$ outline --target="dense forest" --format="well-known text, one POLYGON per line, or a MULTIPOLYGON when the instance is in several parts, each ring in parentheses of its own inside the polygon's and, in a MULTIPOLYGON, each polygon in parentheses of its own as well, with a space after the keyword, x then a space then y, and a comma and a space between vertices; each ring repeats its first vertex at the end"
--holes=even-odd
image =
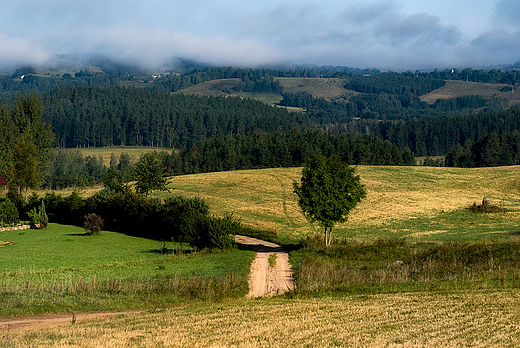
POLYGON ((308 130, 304 132, 294 130, 290 132, 259 133, 231 136, 227 135, 214 137, 198 142, 191 148, 173 154, 174 158, 170 161, 171 171, 175 174, 186 174, 243 169, 300 166, 308 156, 318 153, 328 156, 336 155, 341 160, 351 164, 396 165, 415 165, 415 157, 408 148, 399 148, 391 143, 372 136, 359 136, 351 134, 332 135, 320 130, 308 130))
POLYGON ((247 134, 254 131, 274 132, 280 129, 287 130, 295 126, 306 125, 305 115, 301 113, 291 113, 282 108, 278 108, 250 99, 218 97, 205 97, 149 91, 144 89, 116 87, 112 88, 94 87, 66 87, 51 92, 42 96, 45 108, 44 119, 52 125, 56 136, 56 144, 60 147, 99 147, 112 145, 170 147, 189 147, 196 141, 214 136, 225 134, 247 134))
POLYGON ((469 140, 463 145, 458 144, 451 148, 446 157, 445 162, 446 166, 461 167, 486 167, 510 165, 520 165, 520 132, 516 131, 504 133, 500 136, 494 131, 475 142, 469 140))
MULTIPOLYGON (((424 156, 448 155, 445 164, 456 166, 486 166, 518 163, 517 131, 520 127, 520 109, 507 109, 507 99, 463 96, 451 99, 440 99, 431 105, 420 100, 420 96, 443 86, 448 79, 511 84, 511 91, 520 79, 519 69, 499 70, 448 69, 443 71, 394 73, 338 67, 300 67, 281 69, 252 69, 185 67, 184 72, 162 74, 138 84, 140 72, 131 67, 118 67, 102 62, 106 72, 99 73, 83 70, 70 74, 38 74, 30 67, 18 69, 12 76, 0 76, 0 95, 4 100, 0 112, 2 120, 0 146, 6 154, 0 162, 0 169, 7 178, 11 176, 12 148, 34 142, 37 149, 43 148, 39 144, 42 133, 59 148, 96 147, 113 145, 163 147, 177 150, 161 154, 165 174, 193 173, 211 171, 300 165, 305 157, 314 152, 337 155, 347 162, 357 164, 413 164, 413 155, 424 156), (208 97, 170 93, 212 79, 240 79, 229 93, 242 91, 278 93, 284 96, 281 105, 303 108, 305 112, 292 112, 251 99, 234 97, 208 97), (335 77, 344 79, 345 95, 328 99, 315 97, 305 92, 286 93, 276 77, 335 77), (40 120, 51 124, 54 135, 49 134, 49 128, 43 133, 35 128, 26 133, 22 121, 25 107, 29 113, 35 110, 38 127, 46 127, 40 120), (122 87, 123 82, 139 87, 122 87), (27 99, 21 93, 33 93, 27 99)), ((108 170, 98 158, 83 158, 79 153, 47 150, 42 158, 49 166, 46 173, 38 163, 38 178, 45 186, 54 188, 100 183, 108 170)), ((131 167, 123 157, 120 164, 114 158, 112 168, 126 167, 126 178, 131 177, 131 167)))

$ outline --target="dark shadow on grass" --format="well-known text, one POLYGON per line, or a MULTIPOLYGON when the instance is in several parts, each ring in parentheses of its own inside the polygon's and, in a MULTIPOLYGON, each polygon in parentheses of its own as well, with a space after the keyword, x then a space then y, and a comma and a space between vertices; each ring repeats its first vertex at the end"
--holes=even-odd
POLYGON ((142 251, 142 253, 160 254, 164 255, 175 254, 190 254, 194 252, 194 250, 185 249, 181 250, 177 249, 171 249, 167 248, 165 249, 160 248, 156 249, 151 249, 142 251))
POLYGON ((94 236, 94 234, 86 233, 74 233, 72 234, 66 234, 64 235, 71 236, 94 236))
POLYGON ((520 231, 514 231, 506 233, 509 235, 516 236, 520 236, 520 231))

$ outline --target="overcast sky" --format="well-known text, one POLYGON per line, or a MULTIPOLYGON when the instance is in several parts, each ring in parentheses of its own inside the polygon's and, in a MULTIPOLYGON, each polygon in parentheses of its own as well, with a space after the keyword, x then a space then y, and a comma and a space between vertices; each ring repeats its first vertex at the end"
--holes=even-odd
POLYGON ((145 0, 2 0, 0 6, 0 69, 5 71, 24 65, 48 65, 54 61, 56 54, 102 54, 151 69, 161 67, 170 57, 182 57, 219 65, 250 66, 281 63, 306 63, 322 65, 344 65, 353 67, 403 70, 508 64, 520 61, 520 0, 413 0, 379 1, 341 0, 265 0, 261 1, 235 0, 145 0))

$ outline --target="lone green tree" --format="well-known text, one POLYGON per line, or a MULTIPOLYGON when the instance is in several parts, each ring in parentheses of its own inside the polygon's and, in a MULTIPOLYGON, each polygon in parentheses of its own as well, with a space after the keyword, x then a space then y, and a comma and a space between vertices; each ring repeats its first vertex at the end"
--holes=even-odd
POLYGON ((332 237, 332 230, 335 224, 347 221, 349 213, 366 195, 366 191, 364 187, 360 182, 360 177, 355 174, 355 169, 351 167, 346 163, 339 160, 336 156, 328 157, 321 155, 312 155, 307 160, 302 171, 301 183, 293 182, 294 191, 298 197, 298 203, 305 217, 312 223, 316 223, 323 228, 325 236, 325 247, 329 247, 332 237))
POLYGON ((147 196, 153 190, 166 190, 166 181, 163 175, 163 166, 156 153, 147 153, 142 156, 135 166, 136 192, 147 196))

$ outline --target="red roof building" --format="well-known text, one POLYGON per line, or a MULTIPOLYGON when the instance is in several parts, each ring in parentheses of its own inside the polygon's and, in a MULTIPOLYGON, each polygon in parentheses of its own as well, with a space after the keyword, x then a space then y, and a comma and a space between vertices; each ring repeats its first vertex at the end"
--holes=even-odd
POLYGON ((0 175, 0 186, 4 186, 8 184, 7 183, 5 179, 3 178, 1 174, 0 175))

